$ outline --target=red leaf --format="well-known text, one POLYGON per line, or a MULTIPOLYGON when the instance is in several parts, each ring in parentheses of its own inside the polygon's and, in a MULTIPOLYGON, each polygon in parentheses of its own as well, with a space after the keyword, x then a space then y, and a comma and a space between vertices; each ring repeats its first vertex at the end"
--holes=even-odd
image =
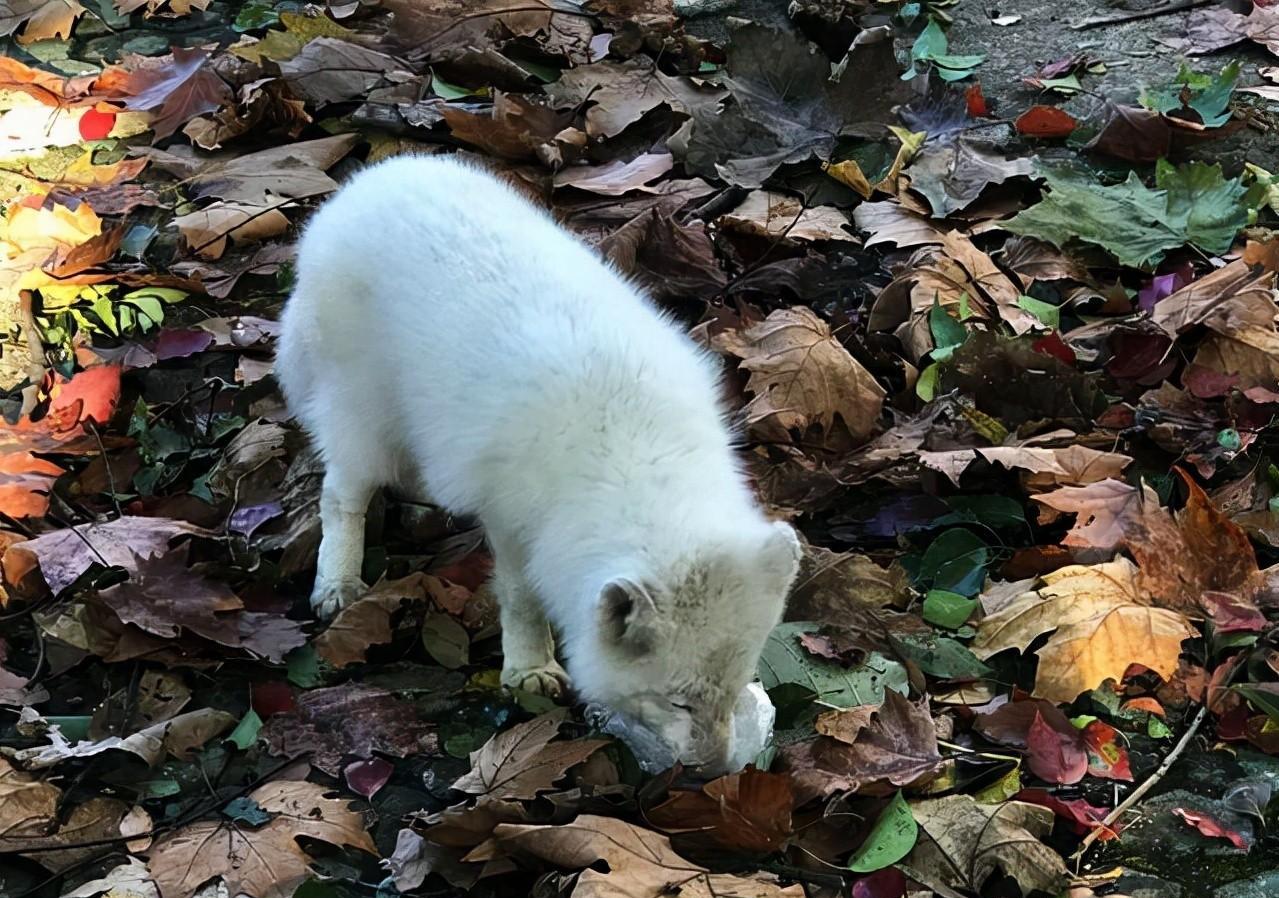
POLYGON ((1034 774, 1045 781, 1064 784, 1076 783, 1084 777, 1088 770, 1088 757, 1084 748, 1081 734, 1072 727, 1070 734, 1051 727, 1037 712, 1027 734, 1028 766, 1034 774))
POLYGON ((906 892, 906 878, 896 867, 889 867, 870 874, 856 881, 853 885, 851 894, 853 898, 902 898, 906 892))
POLYGON ((1127 749, 1119 743, 1119 731, 1103 721, 1097 720, 1089 723, 1082 731, 1082 736, 1088 756, 1089 773, 1097 777, 1131 782, 1133 778, 1127 749))
POLYGON ((84 140, 96 140, 105 139, 113 129, 117 114, 113 112, 101 112, 96 109, 88 109, 81 118, 78 124, 80 135, 84 140))
POLYGON ((975 118, 987 117, 990 113, 989 107, 979 82, 967 88, 965 92, 965 97, 968 116, 975 118))
POLYGON ((1166 711, 1162 705, 1157 699, 1147 696, 1129 699, 1125 701, 1120 708, 1124 711, 1143 711, 1157 716, 1161 718, 1166 718, 1166 711))
POLYGON ((1250 848, 1244 837, 1237 831, 1226 827, 1213 817, 1184 808, 1179 807, 1172 809, 1174 813, 1205 836, 1225 839, 1231 842, 1238 849, 1246 851, 1250 848))
POLYGON ((1023 789, 1012 798, 1016 800, 1049 808, 1058 816, 1073 823, 1076 834, 1083 835, 1098 827, 1102 829, 1099 840, 1108 841, 1118 837, 1119 826, 1110 827, 1103 824, 1107 809, 1093 806, 1083 799, 1064 800, 1053 795, 1045 789, 1023 789))
POLYGON ((1222 633, 1247 632, 1261 632, 1269 626, 1265 616, 1253 602, 1235 593, 1205 591, 1202 595, 1202 604, 1213 621, 1215 632, 1222 633))
POLYGON ((1078 124, 1074 117, 1059 108, 1045 105, 1037 105, 1032 107, 1015 120, 1015 127, 1018 132, 1028 136, 1044 138, 1057 138, 1067 136, 1073 132, 1078 124))
POLYGON ((82 425, 90 421, 99 426, 105 425, 113 414, 120 397, 121 385, 121 367, 116 365, 99 365, 76 373, 70 380, 61 380, 54 392, 47 417, 55 434, 82 433, 82 425))
POLYGON ((253 682, 251 703, 254 711, 264 720, 276 714, 295 711, 296 701, 293 689, 286 682, 280 681, 253 682))
POLYGON ((366 798, 370 798, 386 784, 394 770, 393 764, 377 757, 366 760, 358 760, 347 765, 343 771, 348 787, 356 793, 366 798))
POLYGON ((1031 345, 1034 351, 1054 357, 1068 365, 1074 366, 1077 359, 1075 352, 1062 340, 1058 332, 1054 331, 1037 340, 1031 345))

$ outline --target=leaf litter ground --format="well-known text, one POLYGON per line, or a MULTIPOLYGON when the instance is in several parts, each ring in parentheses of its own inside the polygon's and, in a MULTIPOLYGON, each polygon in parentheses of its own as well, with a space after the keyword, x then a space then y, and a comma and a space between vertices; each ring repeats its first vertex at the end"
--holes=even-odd
POLYGON ((1271 798, 1279 771, 1278 520, 1278 184, 1267 140, 1279 105, 1279 6, 1203 4, 1173 15, 1090 24, 1076 41, 1040 2, 1006 15, 944 3, 740 3, 746 21, 667 0, 332 2, 326 7, 271 0, 30 0, 0 6, 0 204, 3 431, 0 441, 0 878, 4 895, 136 898, 409 895, 952 895, 1271 894, 1278 851, 1271 798), (289 421, 271 377, 275 321, 291 282, 291 242, 309 210, 359 166, 403 152, 457 152, 504 177, 637 280, 724 360, 746 428, 745 460, 768 508, 799 526, 809 547, 785 623, 770 638, 758 673, 779 711, 774 743, 748 770, 706 783, 677 768, 651 777, 577 711, 498 689, 497 627, 482 533, 407 496, 384 496, 369 520, 366 596, 324 628, 305 609, 316 549, 319 466, 289 421))

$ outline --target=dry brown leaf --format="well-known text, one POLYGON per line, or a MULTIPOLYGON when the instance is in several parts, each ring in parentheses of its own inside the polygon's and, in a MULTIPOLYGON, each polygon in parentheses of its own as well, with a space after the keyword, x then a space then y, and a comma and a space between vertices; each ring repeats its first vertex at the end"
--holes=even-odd
POLYGON ((597 166, 571 166, 556 172, 553 183, 556 188, 570 187, 604 196, 620 196, 630 191, 645 189, 645 185, 671 170, 673 166, 673 157, 669 152, 661 153, 643 153, 628 161, 617 160, 597 166))
POLYGON ((886 201, 861 203, 853 210, 853 220, 858 230, 870 232, 864 244, 867 249, 882 242, 902 247, 911 247, 928 244, 938 244, 942 242, 943 231, 925 216, 911 211, 898 202, 886 201))
POLYGON ((0 35, 9 35, 23 29, 17 39, 20 44, 27 44, 52 38, 69 39, 76 20, 87 11, 78 0, 8 0, 0 6, 0 35))
POLYGON ((1033 890, 1056 895, 1066 876, 1065 862, 1057 852, 1042 842, 1052 831, 1054 814, 1047 808, 1015 801, 986 805, 967 795, 952 795, 945 797, 911 802, 911 811, 919 827, 919 837, 914 848, 900 866, 907 876, 951 898, 958 898, 958 893, 978 894, 991 874, 1000 869, 1028 893, 1033 890))
POLYGON ((856 791, 864 794, 887 795, 896 788, 931 778, 940 768, 943 762, 938 749, 936 731, 926 703, 917 705, 890 688, 870 725, 863 729, 852 746, 825 736, 782 748, 781 756, 794 782, 797 805, 818 797, 826 797, 838 791, 856 791))
POLYGON ((229 239, 239 243, 249 243, 268 239, 279 235, 289 228, 289 220, 277 207, 288 203, 277 199, 267 205, 259 205, 218 201, 202 209, 175 217, 173 222, 185 240, 189 250, 201 258, 213 260, 222 257, 229 239))
POLYGON ((160 898, 158 889, 145 862, 135 857, 130 857, 125 863, 115 867, 106 873, 102 878, 89 881, 64 894, 61 898, 94 898, 105 893, 106 898, 160 898))
POLYGON ((54 873, 71 869, 91 858, 97 853, 94 843, 131 834, 134 830, 124 826, 130 814, 129 806, 117 798, 94 797, 74 807, 51 834, 21 838, 20 845, 29 852, 28 857, 54 873))
POLYGON ((570 117, 548 106, 521 95, 497 92, 491 110, 471 112, 459 107, 447 105, 441 108, 441 113, 453 136, 490 154, 513 160, 537 159, 549 166, 557 166, 563 162, 563 149, 557 138, 571 122, 570 117))
POLYGON ((1077 514, 1076 523, 1063 540, 1063 545, 1108 549, 1114 549, 1124 541, 1124 522, 1137 512, 1135 506, 1142 502, 1142 493, 1132 486, 1119 480, 1107 479, 1079 487, 1063 487, 1054 491, 1033 496, 1034 500, 1058 511, 1077 514))
POLYGON ((834 338, 828 324, 807 308, 798 307, 773 311, 766 319, 739 332, 725 332, 712 340, 715 346, 742 359, 741 367, 751 373, 747 386, 756 395, 746 408, 748 424, 771 424, 784 431, 794 428, 802 431, 815 425, 829 432, 838 417, 857 441, 867 440, 876 427, 886 393, 865 368, 834 338))
POLYGON ((583 761, 601 747, 608 744, 608 740, 589 739, 551 742, 567 718, 565 709, 558 709, 496 734, 479 750, 470 755, 472 770, 453 783, 453 788, 487 800, 534 799, 541 792, 551 789, 568 769, 583 761))
POLYGON ((5 853, 17 851, 22 839, 43 834, 53 825, 61 795, 61 790, 13 767, 8 760, 0 756, 0 851, 5 853))
MULTIPOLYGON (((232 714, 212 708, 201 708, 152 725, 125 737, 111 736, 98 740, 85 740, 72 744, 62 734, 59 725, 47 724, 46 734, 50 741, 48 745, 31 747, 14 752, 13 757, 29 769, 40 769, 52 766, 68 758, 90 757, 109 750, 121 750, 133 753, 151 765, 159 763, 167 755, 183 758, 193 749, 234 727, 236 720, 232 714)), ((41 719, 35 714, 30 722, 37 723, 41 719)))
POLYGON ((1133 459, 1120 453, 1100 451, 1076 444, 1057 448, 1046 448, 1027 446, 1007 446, 919 453, 920 460, 925 466, 944 473, 958 486, 961 474, 979 456, 989 462, 998 463, 1009 469, 1019 469, 1035 475, 1035 484, 1043 489, 1061 485, 1082 485, 1120 476, 1133 459))
POLYGON ((853 233, 848 216, 833 206, 807 206, 798 198, 775 192, 757 190, 749 194, 741 204, 717 220, 721 227, 763 237, 796 241, 838 241, 852 243, 860 242, 853 233))
POLYGON ((163 898, 188 898, 209 879, 221 877, 231 895, 245 894, 255 898, 289 898, 309 872, 309 859, 295 839, 302 835, 340 846, 350 846, 376 855, 376 847, 364 828, 363 815, 348 808, 348 800, 325 797, 328 789, 321 785, 297 781, 278 781, 262 786, 247 797, 276 817, 252 832, 228 822, 207 821, 195 823, 158 839, 150 855, 150 867, 163 898))
POLYGON ((210 52, 204 49, 175 47, 171 56, 158 59, 136 57, 137 63, 129 75, 125 90, 128 96, 126 108, 150 112, 152 116, 151 126, 156 140, 168 137, 196 116, 216 111, 234 99, 230 88, 209 64, 210 52))
POLYGON ((732 895, 736 898, 803 898, 804 890, 799 884, 783 888, 769 878, 749 878, 713 873, 676 855, 665 836, 616 819, 583 814, 571 823, 559 826, 499 824, 492 839, 467 856, 468 861, 488 860, 505 856, 534 857, 561 868, 582 871, 571 894, 573 898, 664 898, 676 893, 682 898, 709 898, 732 895), (594 867, 603 860, 609 872, 602 872, 594 867))
POLYGON ((68 587, 95 563, 114 565, 132 570, 138 558, 151 558, 165 553, 174 539, 184 535, 213 536, 209 532, 183 521, 162 518, 125 516, 108 522, 86 524, 51 532, 9 547, 8 552, 26 553, 36 558, 46 582, 55 594, 68 587))
POLYGON ((566 70, 557 81, 547 85, 546 91, 559 108, 577 108, 588 101, 592 104, 587 110, 585 118, 587 134, 594 138, 615 136, 648 112, 663 104, 678 112, 686 113, 704 104, 714 104, 724 95, 723 91, 701 90, 686 78, 669 76, 645 59, 635 58, 622 61, 603 61, 566 70))
POLYGON ((659 804, 647 810, 644 815, 646 822, 668 833, 689 832, 721 848, 749 854, 768 855, 782 850, 792 832, 792 806, 794 799, 789 777, 766 772, 751 767, 741 772, 721 777, 708 783, 700 791, 678 791, 659 804))
POLYGON ((821 714, 815 719, 814 728, 818 734, 829 737, 843 743, 851 745, 855 743, 859 734, 870 724, 873 716, 879 710, 877 705, 863 705, 849 708, 832 710, 821 714))
POLYGON ((312 641, 320 657, 339 668, 363 661, 370 646, 390 642, 393 636, 391 618, 407 602, 423 602, 449 594, 449 588, 437 578, 419 572, 391 581, 382 580, 355 602, 340 611, 329 626, 312 641))
POLYGON ((167 8, 170 13, 176 16, 183 16, 188 15, 194 10, 206 10, 212 0, 115 0, 115 6, 118 13, 128 14, 138 10, 145 6, 146 11, 145 15, 149 17, 167 8))
POLYGON ((1108 678, 1120 682, 1131 664, 1138 664, 1150 669, 1166 680, 1177 670, 1182 640, 1197 636, 1198 632, 1181 614, 1171 610, 1135 605, 1120 605, 1089 619, 1059 629, 1044 647, 1038 650, 1039 665, 1033 694, 1056 703, 1073 702, 1081 693, 1100 687, 1108 678))

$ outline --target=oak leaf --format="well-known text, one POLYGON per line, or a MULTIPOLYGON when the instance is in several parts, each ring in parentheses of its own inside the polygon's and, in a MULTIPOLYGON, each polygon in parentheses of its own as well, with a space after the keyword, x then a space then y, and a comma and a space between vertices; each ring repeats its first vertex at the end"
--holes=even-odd
POLYGON ((347 800, 326 797, 328 789, 321 785, 298 781, 276 781, 260 787, 247 797, 274 817, 267 823, 252 832, 231 822, 200 821, 158 839, 150 854, 150 868, 163 898, 188 898, 208 880, 220 876, 232 896, 241 893, 255 898, 289 898, 309 873, 309 859, 295 839, 301 835, 339 846, 350 846, 376 855, 376 847, 364 828, 363 815, 349 809, 347 800))

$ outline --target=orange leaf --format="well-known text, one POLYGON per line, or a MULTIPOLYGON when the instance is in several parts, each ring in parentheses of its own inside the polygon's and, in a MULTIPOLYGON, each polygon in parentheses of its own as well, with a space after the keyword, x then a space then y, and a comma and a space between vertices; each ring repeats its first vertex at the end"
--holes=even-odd
POLYGON ((1059 108, 1045 105, 1037 105, 1032 107, 1015 120, 1015 127, 1018 132, 1028 136, 1044 138, 1055 138, 1067 136, 1074 131, 1078 124, 1075 118, 1059 108))

